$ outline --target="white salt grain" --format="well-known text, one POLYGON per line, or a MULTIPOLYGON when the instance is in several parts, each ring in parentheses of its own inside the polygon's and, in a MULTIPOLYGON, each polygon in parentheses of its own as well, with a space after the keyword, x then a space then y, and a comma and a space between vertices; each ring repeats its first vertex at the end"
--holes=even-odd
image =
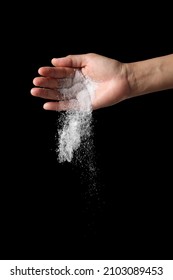
POLYGON ((66 161, 71 162, 73 158, 74 152, 76 152, 82 144, 83 141, 85 141, 85 145, 84 148, 86 148, 86 143, 88 140, 88 145, 90 144, 89 137, 90 139, 91 131, 92 109, 91 101, 95 92, 96 84, 88 78, 82 74, 81 70, 76 70, 74 76, 61 80, 61 85, 60 92, 66 100, 67 100, 72 104, 74 108, 65 112, 65 113, 61 119, 61 124, 62 128, 58 130, 59 141, 57 150, 59 162, 63 162, 66 161))

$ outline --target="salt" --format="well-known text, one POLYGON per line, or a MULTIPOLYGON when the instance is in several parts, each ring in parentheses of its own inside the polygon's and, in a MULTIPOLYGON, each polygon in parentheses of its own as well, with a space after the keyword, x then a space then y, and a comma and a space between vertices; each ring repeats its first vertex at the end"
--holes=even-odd
POLYGON ((91 134, 92 110, 92 106, 91 102, 95 92, 96 84, 82 73, 80 70, 76 70, 74 76, 61 80, 61 84, 60 93, 63 95, 64 99, 69 101, 73 108, 65 112, 61 118, 61 127, 58 131, 58 135, 59 141, 57 150, 59 162, 64 162, 66 161, 71 162, 73 158, 74 154, 79 148, 85 141, 84 149, 88 150, 87 149, 86 144, 90 145, 92 141, 89 141, 91 134))

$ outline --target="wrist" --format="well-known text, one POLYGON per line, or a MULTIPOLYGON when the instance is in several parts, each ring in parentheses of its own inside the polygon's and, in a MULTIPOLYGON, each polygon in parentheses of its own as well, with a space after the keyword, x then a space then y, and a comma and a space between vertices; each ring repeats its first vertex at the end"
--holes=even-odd
POLYGON ((127 67, 127 77, 129 85, 130 90, 129 93, 129 97, 133 97, 138 96, 152 92, 154 92, 160 89, 161 89, 160 83, 161 79, 161 65, 160 61, 155 59, 150 59, 152 60, 141 61, 132 63, 128 63, 126 67, 127 67))
POLYGON ((135 63, 126 63, 124 64, 126 71, 125 69, 126 73, 126 77, 128 82, 129 90, 129 94, 128 98, 134 97, 137 93, 138 92, 138 88, 136 76, 135 71, 135 63))
POLYGON ((146 94, 152 92, 156 91, 155 87, 158 81, 159 74, 160 70, 157 66, 153 64, 152 60, 147 60, 145 61, 141 61, 137 62, 129 63, 126 64, 127 72, 127 78, 129 86, 129 98, 146 94))

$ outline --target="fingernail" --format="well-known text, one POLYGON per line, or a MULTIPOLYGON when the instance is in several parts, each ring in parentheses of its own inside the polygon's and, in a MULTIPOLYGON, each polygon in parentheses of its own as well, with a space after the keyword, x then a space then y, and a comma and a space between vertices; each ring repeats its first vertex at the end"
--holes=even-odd
POLYGON ((44 109, 47 110, 48 110, 49 106, 46 102, 43 106, 44 109))

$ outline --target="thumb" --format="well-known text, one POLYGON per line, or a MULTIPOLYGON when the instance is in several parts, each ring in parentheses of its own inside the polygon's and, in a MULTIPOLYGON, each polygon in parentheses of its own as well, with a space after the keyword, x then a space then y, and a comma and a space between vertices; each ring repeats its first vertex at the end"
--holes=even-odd
POLYGON ((85 66, 86 66, 86 55, 84 54, 80 55, 69 55, 65 57, 59 58, 53 58, 52 61, 51 61, 54 66, 59 67, 68 67, 77 68, 81 68, 85 66))

